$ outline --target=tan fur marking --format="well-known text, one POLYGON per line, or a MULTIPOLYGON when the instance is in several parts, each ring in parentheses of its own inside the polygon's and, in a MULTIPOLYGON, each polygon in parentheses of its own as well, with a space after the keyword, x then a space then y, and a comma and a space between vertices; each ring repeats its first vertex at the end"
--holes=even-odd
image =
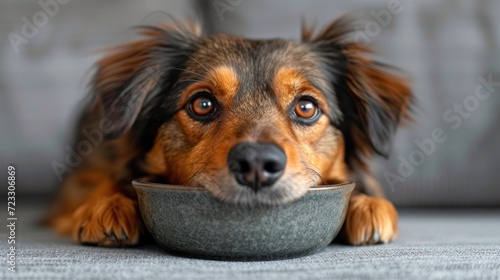
POLYGON ((297 95, 304 94, 310 95, 317 99, 319 103, 319 106, 323 112, 329 112, 324 96, 313 86, 309 82, 298 70, 291 68, 285 67, 279 69, 276 74, 273 81, 273 89, 278 98, 281 105, 282 103, 282 108, 287 108, 288 105, 295 99, 297 95))

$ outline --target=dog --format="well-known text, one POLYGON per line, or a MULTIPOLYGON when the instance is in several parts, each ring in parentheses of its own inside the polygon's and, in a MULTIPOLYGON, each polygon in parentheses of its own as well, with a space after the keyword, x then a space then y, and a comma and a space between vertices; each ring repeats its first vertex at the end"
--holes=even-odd
POLYGON ((412 96, 408 81, 395 68, 371 59, 372 51, 360 42, 352 41, 354 22, 344 15, 317 32, 303 25, 301 41, 279 39, 253 40, 227 35, 203 35, 197 25, 153 26, 141 28, 144 39, 115 47, 97 65, 91 83, 91 98, 78 124, 77 143, 89 135, 104 139, 63 182, 47 223, 59 233, 71 236, 77 243, 113 247, 137 245, 146 234, 141 219, 136 195, 131 186, 132 179, 147 175, 157 176, 172 184, 204 187, 216 198, 228 203, 279 205, 299 199, 311 186, 355 181, 356 187, 350 198, 345 222, 338 238, 353 246, 392 242, 398 235, 397 212, 392 204, 385 198, 369 167, 370 158, 379 155, 387 155, 395 129, 409 119, 412 96))

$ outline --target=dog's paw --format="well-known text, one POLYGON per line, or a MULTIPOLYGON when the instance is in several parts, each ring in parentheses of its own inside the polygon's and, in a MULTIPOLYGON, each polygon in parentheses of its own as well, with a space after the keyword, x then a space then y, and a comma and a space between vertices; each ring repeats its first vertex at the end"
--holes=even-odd
POLYGON ((138 211, 137 202, 120 194, 115 195, 99 200, 93 203, 91 202, 83 205, 74 212, 73 219, 74 223, 73 232, 73 238, 77 243, 110 247, 130 246, 138 243, 142 227, 142 223, 138 211))
POLYGON ((359 195, 351 198, 348 208, 344 228, 344 235, 348 243, 355 245, 379 244, 391 242, 397 238, 398 232, 398 220, 397 212, 392 203, 385 199, 381 198, 370 197, 365 195, 359 195))

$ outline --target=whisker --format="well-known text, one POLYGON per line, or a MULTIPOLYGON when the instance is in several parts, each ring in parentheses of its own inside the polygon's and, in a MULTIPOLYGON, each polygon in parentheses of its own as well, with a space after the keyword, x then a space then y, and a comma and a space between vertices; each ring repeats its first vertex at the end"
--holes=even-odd
MULTIPOLYGON (((320 181, 319 183, 320 185, 326 183, 326 182, 322 176, 315 170, 311 168, 306 167, 306 169, 308 169, 310 171, 321 180, 320 181)), ((311 177, 311 182, 315 184, 319 184, 312 178, 311 177)))
MULTIPOLYGON (((304 161, 300 161, 306 166, 306 169, 310 171, 321 180, 320 183, 320 184, 324 184, 327 183, 327 182, 316 169, 318 168, 312 164, 310 164, 304 161)), ((314 184, 314 181, 315 180, 311 179, 313 182, 314 184)))
POLYGON ((191 177, 187 180, 186 181, 186 185, 192 185, 192 181, 195 176, 199 174, 202 170, 203 170, 205 169, 200 169, 196 171, 195 171, 191 177))
POLYGON ((182 72, 187 72, 198 76, 202 78, 203 79, 207 78, 203 75, 199 73, 194 72, 194 71, 189 70, 180 68, 171 68, 169 69, 184 71, 182 72))
POLYGON ((179 83, 184 82, 201 82, 201 80, 185 79, 183 80, 178 81, 171 86, 174 87, 179 83))
POLYGON ((206 164, 209 162, 207 161, 203 162, 194 162, 186 164, 180 167, 184 167, 198 164, 206 164))
MULTIPOLYGON (((216 86, 212 81, 208 80, 206 80, 206 76, 202 75, 204 74, 197 73, 193 71, 181 68, 172 68, 170 69, 177 70, 185 72, 190 73, 200 78, 199 80, 191 80, 194 82, 201 82, 205 81, 209 83, 213 86, 216 87, 216 86)), ((177 82, 173 85, 175 85, 179 82, 177 82)), ((186 81, 188 80, 184 80, 182 81, 186 81)))
POLYGON ((210 70, 204 65, 197 60, 195 59, 191 56, 187 54, 183 54, 185 55, 199 64, 208 72, 210 72, 210 70))

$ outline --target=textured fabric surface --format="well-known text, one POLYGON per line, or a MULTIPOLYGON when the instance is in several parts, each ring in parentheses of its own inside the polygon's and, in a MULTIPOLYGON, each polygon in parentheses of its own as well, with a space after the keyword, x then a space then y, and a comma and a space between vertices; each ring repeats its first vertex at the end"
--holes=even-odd
MULTIPOLYGON (((176 279, 367 279, 500 279, 500 209, 496 210, 468 210, 452 211, 448 210, 402 211, 400 218, 400 237, 397 242, 386 245, 363 247, 331 245, 322 251, 311 256, 279 261, 257 262, 229 262, 191 259, 170 255, 153 244, 135 248, 121 249, 112 249, 80 246, 73 244, 70 240, 57 237, 48 231, 34 227, 31 222, 34 213, 19 213, 18 240, 18 270, 17 274, 7 273, 3 260, 0 279, 176 279)), ((6 252, 6 242, 2 241, 0 247, 1 252, 6 252)), ((2 228, 0 239, 6 240, 6 230, 2 228)))

